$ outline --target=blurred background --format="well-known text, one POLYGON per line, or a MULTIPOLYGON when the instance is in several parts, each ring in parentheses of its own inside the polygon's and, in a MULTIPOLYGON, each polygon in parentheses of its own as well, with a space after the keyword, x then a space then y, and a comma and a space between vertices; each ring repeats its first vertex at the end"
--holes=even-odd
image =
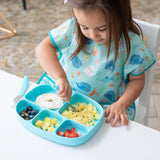
MULTIPOLYGON (((27 74, 31 82, 37 82, 38 80, 44 72, 40 66, 35 56, 35 49, 38 44, 48 35, 48 31, 54 28, 66 20, 72 15, 70 10, 68 6, 62 2, 64 0, 26 0, 26 4, 27 10, 24 10, 23 5, 23 0, 0 0, 0 11, 7 19, 16 31, 16 35, 10 38, 0 40, 0 69, 18 76, 23 77, 27 74)), ((152 128, 156 129, 160 131, 160 48, 156 60, 154 78, 152 89, 152 95, 151 100, 148 120, 149 120, 148 126, 152 128)), ((153 0, 155 1, 147 0, 132 0, 131 2, 133 17, 152 23, 160 24, 160 0, 153 0)), ((0 15, 0 24, 7 26, 5 21, 0 15)), ((7 36, 5 32, 0 31, 0 37, 7 36)))

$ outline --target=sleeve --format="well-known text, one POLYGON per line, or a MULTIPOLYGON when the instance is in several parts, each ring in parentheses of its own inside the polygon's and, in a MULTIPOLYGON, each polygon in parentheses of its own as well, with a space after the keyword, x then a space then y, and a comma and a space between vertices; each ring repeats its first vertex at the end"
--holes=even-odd
POLYGON ((53 44, 58 52, 59 52, 63 49, 69 46, 70 46, 71 42, 73 38, 75 27, 75 18, 72 18, 66 21, 62 24, 56 28, 52 30, 49 31, 49 36, 53 44))
POLYGON ((135 37, 131 37, 131 51, 128 59, 124 67, 124 73, 126 77, 129 74, 133 76, 137 76, 140 75, 150 68, 156 61, 156 60, 152 54, 147 47, 146 49, 144 45, 144 44, 140 36, 136 35, 133 36, 135 37))

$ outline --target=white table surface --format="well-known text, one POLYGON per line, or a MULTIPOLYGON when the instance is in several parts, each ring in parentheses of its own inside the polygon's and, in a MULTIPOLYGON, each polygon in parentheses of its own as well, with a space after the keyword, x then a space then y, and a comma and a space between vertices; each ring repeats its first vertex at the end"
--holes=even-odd
MULTIPOLYGON (((54 160, 104 160, 160 160, 160 132, 131 121, 130 121, 128 126, 115 127, 115 129, 108 124, 103 123, 99 130, 96 133, 87 143, 75 147, 71 147, 65 146, 51 142, 38 136, 24 128, 18 120, 15 110, 11 108, 11 102, 18 92, 19 91, 22 79, 18 77, 8 73, 0 70, 0 130, 0 160, 45 160, 49 159, 54 160)), ((33 87, 32 82, 30 86, 33 87)))

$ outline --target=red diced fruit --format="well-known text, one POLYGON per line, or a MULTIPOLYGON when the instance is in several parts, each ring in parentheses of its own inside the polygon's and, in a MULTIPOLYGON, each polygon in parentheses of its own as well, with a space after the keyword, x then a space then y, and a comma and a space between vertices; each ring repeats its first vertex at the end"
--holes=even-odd
POLYGON ((69 129, 65 129, 67 130, 65 131, 70 133, 71 131, 69 129))
POLYGON ((56 133, 60 136, 64 136, 64 132, 60 131, 59 131, 56 133))
POLYGON ((61 131, 59 131, 56 133, 60 136, 68 137, 69 138, 73 138, 80 137, 80 135, 77 131, 76 133, 76 130, 73 126, 70 131, 70 129, 66 129, 66 132, 65 133, 61 131))
POLYGON ((72 132, 71 134, 70 132, 69 138, 75 138, 80 136, 76 133, 78 132, 72 132))
POLYGON ((64 135, 65 137, 69 137, 70 133, 71 132, 65 132, 64 135))
POLYGON ((71 133, 74 132, 76 132, 76 130, 73 126, 71 129, 71 133))

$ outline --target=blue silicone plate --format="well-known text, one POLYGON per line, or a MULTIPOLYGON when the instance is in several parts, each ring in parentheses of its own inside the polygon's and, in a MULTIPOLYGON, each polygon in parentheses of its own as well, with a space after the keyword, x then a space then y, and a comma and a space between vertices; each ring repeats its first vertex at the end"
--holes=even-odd
POLYGON ((99 119, 95 121, 96 123, 95 125, 91 126, 87 126, 68 118, 62 115, 62 112, 67 109, 68 109, 69 105, 68 103, 64 103, 60 108, 50 110, 41 106, 35 103, 38 96, 47 93, 55 93, 56 95, 56 90, 55 90, 49 85, 40 85, 31 90, 29 93, 27 93, 23 99, 19 101, 16 107, 16 111, 19 119, 23 126, 32 132, 48 140, 61 144, 71 146, 76 146, 84 143, 88 141, 95 133, 101 125, 103 121, 104 113, 103 109, 100 104, 88 97, 78 93, 73 93, 70 103, 70 104, 74 104, 78 102, 83 103, 89 104, 90 103, 94 106, 95 106, 97 110, 100 115, 99 119), (59 121, 59 125, 55 130, 51 132, 45 131, 37 127, 35 124, 37 120, 42 120, 42 121, 46 118, 44 117, 48 117, 52 119, 56 118, 59 121), (34 118, 29 120, 25 120, 20 116, 20 112, 28 106, 32 106, 32 108, 37 110, 38 112, 34 118), (67 128, 68 129, 72 129, 70 128, 75 127, 77 132, 80 133, 80 137, 72 138, 63 137, 58 135, 57 133, 59 130, 65 132, 67 128))

